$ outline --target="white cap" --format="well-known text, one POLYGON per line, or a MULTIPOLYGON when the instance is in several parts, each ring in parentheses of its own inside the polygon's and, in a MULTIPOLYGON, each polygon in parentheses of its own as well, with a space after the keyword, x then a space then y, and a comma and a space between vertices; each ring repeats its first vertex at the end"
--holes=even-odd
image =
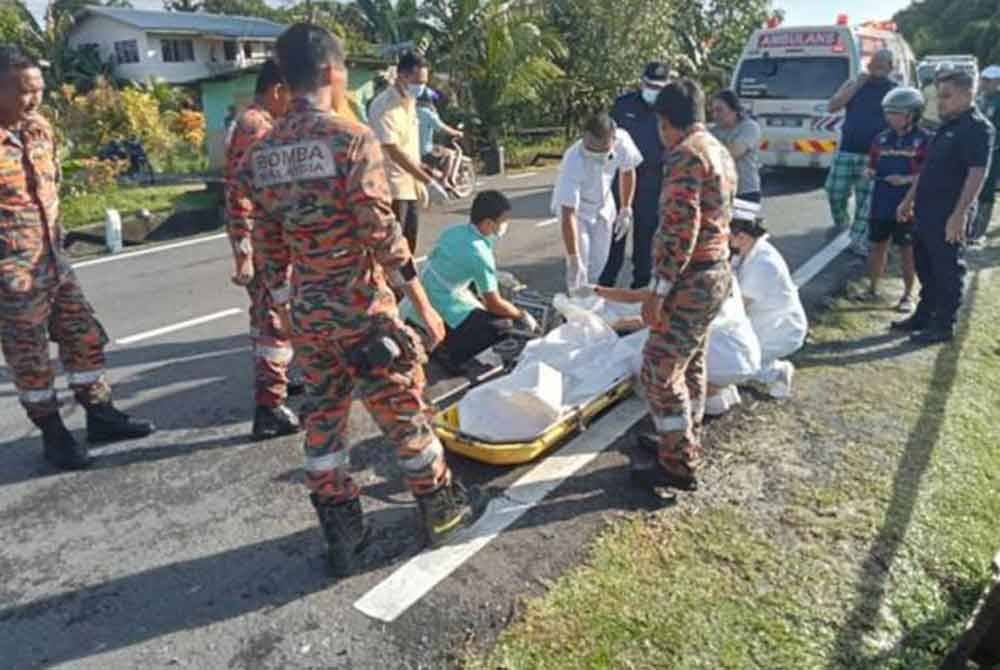
POLYGON ((759 217, 761 209, 761 204, 737 198, 734 199, 733 214, 733 219, 750 222, 755 222, 759 217))
POLYGON ((989 79, 1000 79, 1000 65, 989 65, 982 73, 982 78, 989 79))

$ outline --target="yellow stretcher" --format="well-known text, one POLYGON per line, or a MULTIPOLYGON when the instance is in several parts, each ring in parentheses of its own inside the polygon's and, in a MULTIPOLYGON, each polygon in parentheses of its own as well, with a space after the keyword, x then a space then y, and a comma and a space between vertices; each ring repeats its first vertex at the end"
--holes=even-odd
POLYGON ((629 395, 633 388, 632 378, 628 378, 616 384, 613 388, 584 405, 570 412, 561 420, 530 441, 522 442, 490 442, 462 433, 459 428, 460 424, 458 403, 454 404, 438 413, 435 418, 434 429, 439 438, 447 449, 477 461, 493 465, 517 465, 531 461, 566 441, 570 437, 586 427, 591 420, 629 395))

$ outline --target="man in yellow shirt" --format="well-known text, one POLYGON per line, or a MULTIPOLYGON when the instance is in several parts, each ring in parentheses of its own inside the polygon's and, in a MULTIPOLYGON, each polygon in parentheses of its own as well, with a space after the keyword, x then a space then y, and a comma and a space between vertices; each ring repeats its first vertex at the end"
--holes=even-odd
POLYGON ((429 76, 429 66, 422 56, 413 52, 402 55, 398 64, 396 82, 380 93, 372 102, 369 111, 370 124, 380 142, 387 159, 385 169, 393 200, 393 208, 397 218, 402 224, 411 252, 415 253, 419 222, 417 208, 418 202, 426 200, 428 189, 436 199, 447 200, 447 193, 421 165, 419 138, 419 123, 416 101, 426 89, 429 76))

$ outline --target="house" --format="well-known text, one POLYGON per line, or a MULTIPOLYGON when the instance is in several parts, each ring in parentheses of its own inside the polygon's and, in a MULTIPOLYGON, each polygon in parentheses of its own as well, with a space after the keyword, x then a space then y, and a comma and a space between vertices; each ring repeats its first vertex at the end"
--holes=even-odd
MULTIPOLYGON (((206 144, 210 167, 218 170, 224 163, 225 140, 229 122, 253 100, 256 80, 260 68, 259 64, 241 70, 223 73, 201 80, 198 85, 200 91, 201 105, 205 116, 206 144)), ((376 58, 348 56, 348 90, 363 111, 375 93, 375 78, 389 67, 389 62, 376 58)))
POLYGON ((75 49, 90 45, 97 46, 103 60, 114 63, 116 76, 138 82, 158 78, 173 84, 191 83, 263 63, 271 55, 275 41, 286 26, 258 18, 200 13, 156 11, 97 6, 86 6, 77 14, 66 43, 75 49))

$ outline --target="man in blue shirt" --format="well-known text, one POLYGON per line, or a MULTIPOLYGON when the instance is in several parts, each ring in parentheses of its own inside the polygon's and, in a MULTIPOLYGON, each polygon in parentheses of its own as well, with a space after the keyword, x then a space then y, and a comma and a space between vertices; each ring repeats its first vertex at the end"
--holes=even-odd
MULTIPOLYGON (((421 272, 421 279, 430 302, 445 322, 447 336, 435 352, 435 358, 452 371, 458 371, 463 364, 507 335, 517 321, 525 330, 536 331, 539 325, 531 314, 515 306, 500 295, 494 252, 495 242, 504 235, 509 225, 511 206, 507 198, 499 191, 483 191, 477 195, 472 205, 470 222, 452 226, 443 231, 434 246, 421 272)), ((408 300, 401 305, 401 315, 418 326, 422 323, 408 300)))
POLYGON ((917 344, 934 344, 953 339, 958 313, 961 306, 966 270, 963 253, 968 227, 976 213, 976 202, 989 170, 993 153, 995 130, 988 120, 977 111, 973 103, 975 82, 971 75, 962 71, 949 71, 937 78, 938 104, 942 124, 930 145, 922 171, 899 208, 898 218, 904 221, 915 217, 915 256, 917 273, 921 284, 920 300, 911 318, 893 324, 893 330, 912 333, 911 339, 917 344))
POLYGON ((827 192, 835 229, 841 229, 850 225, 853 252, 867 256, 867 208, 872 186, 871 181, 865 176, 870 148, 874 139, 886 126, 882 105, 883 98, 897 85, 888 78, 893 69, 894 56, 892 51, 883 48, 874 55, 868 65, 868 71, 845 83, 828 103, 830 114, 846 110, 840 145, 832 163, 825 186, 827 192), (848 202, 853 191, 855 201, 855 211, 853 225, 849 219, 848 202))
MULTIPOLYGON (((1000 172, 1000 142, 996 142, 990 170, 981 192, 979 199, 977 216, 970 232, 970 243, 979 243, 985 235, 992 217, 1000 172)), ((991 65, 982 72, 982 99, 980 105, 980 111, 993 125, 995 129, 1000 127, 1000 65, 991 65)))
MULTIPOLYGON (((617 125, 629 134, 642 155, 643 161, 636 169, 636 187, 634 200, 633 249, 633 289, 644 288, 650 283, 652 263, 652 237, 658 225, 658 210, 662 179, 662 161, 664 150, 658 131, 658 119, 653 107, 660 90, 669 82, 669 68, 663 62, 650 62, 645 68, 640 89, 623 95, 615 101, 611 116, 617 125)), ((627 235, 613 242, 607 263, 598 282, 601 286, 614 286, 624 262, 627 235)), ((611 190, 618 202, 617 178, 611 190)))

